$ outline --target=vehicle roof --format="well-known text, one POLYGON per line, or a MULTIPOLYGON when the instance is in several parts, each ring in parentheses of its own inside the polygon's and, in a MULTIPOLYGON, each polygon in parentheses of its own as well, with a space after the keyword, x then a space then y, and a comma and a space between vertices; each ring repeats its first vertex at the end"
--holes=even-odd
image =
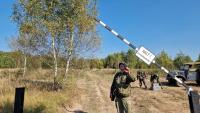
POLYGON ((190 62, 188 63, 184 63, 184 65, 200 65, 200 62, 190 62))

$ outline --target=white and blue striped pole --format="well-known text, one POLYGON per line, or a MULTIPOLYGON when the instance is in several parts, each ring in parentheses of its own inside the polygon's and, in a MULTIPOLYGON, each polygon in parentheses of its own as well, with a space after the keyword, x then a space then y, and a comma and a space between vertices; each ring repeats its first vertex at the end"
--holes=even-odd
POLYGON ((188 92, 188 96, 190 93, 190 91, 194 90, 193 89, 187 85, 185 83, 175 76, 172 76, 169 72, 169 70, 168 70, 164 67, 159 64, 155 61, 155 56, 149 51, 142 47, 138 49, 136 46, 131 43, 125 38, 114 30, 110 28, 110 27, 100 20, 96 18, 94 18, 96 21, 104 27, 118 38, 124 42, 126 44, 136 51, 136 56, 140 58, 142 60, 149 65, 152 63, 155 64, 155 65, 166 73, 170 75, 171 75, 171 77, 174 77, 172 78, 176 80, 176 81, 184 86, 188 92), (148 57, 144 57, 146 56, 142 53, 141 52, 145 52, 146 53, 149 55, 150 54, 151 56, 150 57, 153 56, 153 57, 149 59, 149 57, 148 57), (140 49, 142 51, 140 52, 140 49))
POLYGON ((103 22, 100 20, 96 18, 93 18, 104 27, 118 38, 124 42, 124 43, 128 45, 135 50, 137 49, 136 46, 135 46, 132 44, 122 36, 116 32, 116 31, 112 29, 103 22))

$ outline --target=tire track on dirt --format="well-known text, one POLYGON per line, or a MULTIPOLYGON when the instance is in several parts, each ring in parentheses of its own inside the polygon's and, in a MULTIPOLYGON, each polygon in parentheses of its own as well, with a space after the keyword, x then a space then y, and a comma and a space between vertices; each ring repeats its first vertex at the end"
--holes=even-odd
POLYGON ((89 72, 91 73, 87 73, 90 78, 96 80, 95 85, 97 93, 97 94, 99 97, 100 108, 100 112, 98 113, 114 113, 116 112, 114 102, 111 102, 109 95, 110 91, 110 85, 111 83, 105 81, 107 81, 103 76, 93 72, 89 72))
POLYGON ((90 71, 91 72, 86 72, 84 73, 84 77, 80 78, 77 82, 77 87, 80 88, 81 92, 81 97, 78 98, 78 100, 74 100, 74 102, 72 106, 71 107, 70 111, 82 111, 80 112, 73 112, 76 113, 86 113, 84 112, 91 113, 116 113, 115 108, 114 102, 111 102, 109 97, 110 83, 104 81, 107 81, 99 75, 90 71))

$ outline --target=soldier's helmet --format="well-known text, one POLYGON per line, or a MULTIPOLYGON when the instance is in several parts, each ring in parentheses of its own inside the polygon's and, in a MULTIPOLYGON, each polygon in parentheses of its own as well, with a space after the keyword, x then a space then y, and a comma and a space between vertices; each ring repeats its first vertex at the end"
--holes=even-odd
POLYGON ((122 65, 124 65, 124 67, 127 67, 127 64, 123 62, 121 62, 120 64, 119 62, 119 67, 122 65))

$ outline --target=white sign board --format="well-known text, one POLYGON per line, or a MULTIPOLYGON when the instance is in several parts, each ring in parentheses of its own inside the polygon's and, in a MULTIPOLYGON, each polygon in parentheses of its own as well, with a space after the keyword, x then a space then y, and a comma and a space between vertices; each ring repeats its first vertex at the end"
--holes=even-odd
POLYGON ((154 59, 155 57, 155 55, 148 50, 143 47, 140 47, 136 54, 136 56, 142 60, 147 64, 150 65, 154 59))

